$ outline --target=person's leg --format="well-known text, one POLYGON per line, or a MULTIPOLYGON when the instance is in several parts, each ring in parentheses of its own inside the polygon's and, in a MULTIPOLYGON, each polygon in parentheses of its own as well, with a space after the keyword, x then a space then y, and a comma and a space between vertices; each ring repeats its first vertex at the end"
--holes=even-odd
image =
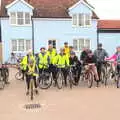
POLYGON ((62 70, 64 78, 65 86, 67 86, 67 71, 64 67, 62 70))
POLYGON ((36 94, 38 94, 37 86, 36 77, 35 75, 34 77, 33 77, 35 90, 36 94))
POLYGON ((77 79, 79 80, 76 82, 79 82, 81 71, 81 66, 77 66, 77 70, 78 74, 77 79))
POLYGON ((97 83, 97 87, 99 87, 99 82, 100 82, 97 70, 96 66, 92 66, 92 70, 95 76, 95 79, 97 83))
POLYGON ((27 91, 26 95, 30 94, 29 93, 30 85, 30 81, 31 77, 28 75, 26 75, 26 79, 27 91))
POLYGON ((97 64, 97 68, 98 76, 101 82, 101 73, 102 63, 98 62, 97 64))

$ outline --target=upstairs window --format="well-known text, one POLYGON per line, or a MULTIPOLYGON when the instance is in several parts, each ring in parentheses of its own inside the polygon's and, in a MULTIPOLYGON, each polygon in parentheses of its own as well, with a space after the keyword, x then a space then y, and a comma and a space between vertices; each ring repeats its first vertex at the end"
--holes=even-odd
POLYGON ((26 12, 11 12, 10 15, 10 21, 11 25, 30 25, 31 23, 31 18, 30 13, 26 12))
POLYGON ((91 16, 88 14, 73 14, 72 19, 73 24, 72 22, 73 26, 79 27, 77 26, 82 27, 86 27, 91 25, 91 16))

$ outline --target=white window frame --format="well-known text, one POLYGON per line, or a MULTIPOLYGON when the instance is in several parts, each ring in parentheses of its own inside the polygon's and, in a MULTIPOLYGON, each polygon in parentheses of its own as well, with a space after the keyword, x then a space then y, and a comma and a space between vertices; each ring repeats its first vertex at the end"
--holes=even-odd
POLYGON ((22 11, 18 11, 16 12, 10 12, 9 14, 10 20, 9 18, 10 25, 15 26, 31 26, 32 25, 31 14, 32 13, 26 12, 22 12, 23 14, 23 24, 22 25, 18 24, 18 18, 17 13, 22 11), (26 21, 25 16, 26 13, 29 13, 30 17, 30 24, 25 24, 25 19, 26 21), (11 22, 11 13, 15 13, 15 17, 17 18, 15 18, 16 22, 17 23, 13 24, 11 22))
POLYGON ((80 14, 76 14, 77 18, 77 24, 75 25, 73 24, 74 22, 73 18, 74 19, 73 15, 75 15, 74 13, 72 16, 72 26, 75 27, 82 27, 80 28, 85 27, 91 27, 92 21, 92 16, 90 14, 82 13, 78 13, 80 14), (80 26, 79 23, 79 15, 82 14, 83 16, 83 21, 84 19, 83 25, 80 26), (86 15, 89 15, 90 20, 89 18, 90 21, 90 24, 88 25, 86 25, 86 15))
MULTIPOLYGON (((76 41, 77 39, 77 50, 74 51, 77 52, 81 52, 82 50, 83 49, 79 47, 80 43, 79 45, 80 40, 84 39, 82 40, 84 40, 84 44, 83 47, 86 47, 86 40, 89 40, 90 41, 90 45, 89 46, 91 50, 91 40, 88 38, 74 38, 73 40, 73 44, 75 39, 76 41)), ((74 44, 73 45, 74 48, 74 44)))
POLYGON ((47 41, 47 47, 45 48, 48 48, 48 42, 51 40, 52 41, 56 41, 56 50, 57 48, 57 44, 58 40, 54 39, 49 39, 47 41))
POLYGON ((11 52, 16 53, 26 53, 27 52, 26 45, 26 41, 29 40, 31 42, 30 45, 31 43, 31 48, 29 49, 33 49, 32 48, 32 40, 28 39, 23 39, 22 38, 18 39, 11 39, 11 43, 10 48, 11 48, 11 52), (19 45, 19 40, 23 40, 24 42, 24 50, 23 51, 19 51, 19 47, 18 43, 19 45), (12 40, 16 40, 17 42, 16 47, 17 45, 17 50, 16 51, 12 51, 12 40))

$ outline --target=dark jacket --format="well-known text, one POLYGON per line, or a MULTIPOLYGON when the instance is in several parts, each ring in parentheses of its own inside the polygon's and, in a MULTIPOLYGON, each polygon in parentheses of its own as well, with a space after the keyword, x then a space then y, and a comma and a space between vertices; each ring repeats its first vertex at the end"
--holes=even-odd
POLYGON ((95 63, 96 65, 97 61, 97 60, 95 56, 94 55, 91 57, 87 56, 84 62, 85 62, 85 64, 95 63))
POLYGON ((80 60, 84 61, 88 54, 86 51, 82 51, 84 52, 81 52, 80 60))
POLYGON ((79 61, 77 56, 73 57, 75 58, 71 58, 70 56, 69 61, 70 65, 75 65, 73 64, 80 65, 81 65, 80 61, 79 61))
POLYGON ((97 62, 103 62, 106 56, 107 57, 108 57, 108 53, 103 49, 98 49, 96 50, 95 50, 94 54, 97 59, 97 62))

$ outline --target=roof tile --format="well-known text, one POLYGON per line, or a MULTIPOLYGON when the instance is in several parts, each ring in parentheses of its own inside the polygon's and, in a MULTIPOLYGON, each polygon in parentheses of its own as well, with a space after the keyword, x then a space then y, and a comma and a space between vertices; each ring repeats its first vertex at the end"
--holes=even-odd
MULTIPOLYGON (((30 4, 35 8, 34 11, 34 17, 49 18, 67 18, 71 17, 69 16, 67 11, 69 7, 70 7, 79 1, 80 0, 24 0, 30 3, 28 4, 30 4)), ((4 7, 1 12, 1 16, 6 16, 5 12, 5 5, 8 5, 9 4, 15 0, 1 0, 5 2, 3 3, 6 4, 2 6, 4 7)), ((95 13, 94 11, 93 14, 92 18, 97 19, 98 19, 98 17, 95 13)), ((83 0, 88 4, 90 4, 85 0, 83 0)))

